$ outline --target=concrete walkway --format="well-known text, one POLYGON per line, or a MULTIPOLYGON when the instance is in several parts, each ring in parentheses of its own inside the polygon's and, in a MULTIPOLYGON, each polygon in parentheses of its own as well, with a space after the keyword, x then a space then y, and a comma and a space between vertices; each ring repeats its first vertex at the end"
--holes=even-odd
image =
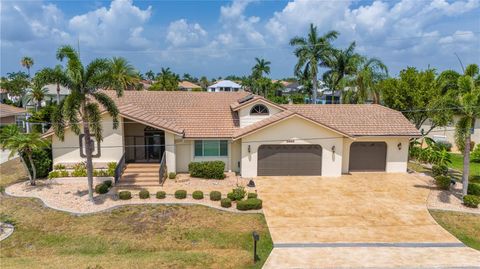
POLYGON ((398 174, 371 173, 365 174, 346 175, 339 178, 307 177, 263 177, 256 180, 259 195, 264 201, 264 211, 274 244, 274 248, 264 267, 269 268, 437 268, 460 267, 470 268, 480 265, 480 253, 465 246, 435 222, 426 208, 426 201, 430 188, 426 182, 411 174, 398 174))

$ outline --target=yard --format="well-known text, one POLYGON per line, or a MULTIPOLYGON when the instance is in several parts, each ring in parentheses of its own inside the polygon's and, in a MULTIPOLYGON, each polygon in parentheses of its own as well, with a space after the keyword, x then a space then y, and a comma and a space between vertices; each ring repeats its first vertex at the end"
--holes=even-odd
MULTIPOLYGON (((449 167, 456 170, 460 172, 463 171, 463 154, 453 153, 451 155, 451 160, 452 162, 450 166, 449 164, 449 167)), ((473 177, 480 182, 480 163, 476 163, 472 162, 470 164, 470 173, 472 177, 473 177)))
MULTIPOLYGON (((263 214, 236 214, 217 210, 201 206, 169 206, 157 205, 125 206, 108 212, 77 216, 45 208, 38 199, 14 198, 1 194, 1 220, 14 221, 16 229, 12 236, 0 243, 0 255, 2 268, 136 268, 260 268, 272 249, 272 242, 263 214), (259 251, 260 262, 253 265, 253 255, 252 230, 260 233, 259 251)), ((2 176, 0 183, 1 188, 20 179, 25 177, 21 166, 16 160, 0 165, 2 176)))
POLYGON ((440 225, 451 233, 468 246, 475 249, 480 250, 480 215, 469 214, 467 213, 454 212, 435 210, 430 210, 431 214, 434 218, 440 225))

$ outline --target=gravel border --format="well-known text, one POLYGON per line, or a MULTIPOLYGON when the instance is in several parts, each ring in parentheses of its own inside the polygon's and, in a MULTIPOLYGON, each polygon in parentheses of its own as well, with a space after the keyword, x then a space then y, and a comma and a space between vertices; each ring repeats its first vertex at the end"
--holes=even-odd
POLYGON ((6 223, 0 222, 0 225, 4 227, 1 228, 3 229, 3 233, 0 234, 0 241, 2 241, 6 239, 12 235, 15 229, 13 225, 6 223))

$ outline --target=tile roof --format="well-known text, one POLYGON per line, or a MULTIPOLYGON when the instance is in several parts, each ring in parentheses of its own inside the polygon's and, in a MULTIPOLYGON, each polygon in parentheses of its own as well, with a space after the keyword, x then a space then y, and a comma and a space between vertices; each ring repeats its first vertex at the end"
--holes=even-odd
POLYGON ((198 85, 188 81, 182 81, 178 82, 178 84, 179 89, 180 88, 191 89, 197 88, 201 88, 202 87, 198 85))
POLYGON ((10 105, 5 105, 7 104, 0 103, 0 117, 5 117, 14 115, 23 114, 27 112, 24 108, 21 108, 10 105))

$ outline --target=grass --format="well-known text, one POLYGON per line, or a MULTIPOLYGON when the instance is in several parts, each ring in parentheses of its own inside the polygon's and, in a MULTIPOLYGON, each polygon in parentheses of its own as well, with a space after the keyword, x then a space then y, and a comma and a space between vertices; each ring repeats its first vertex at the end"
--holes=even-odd
MULTIPOLYGON (((0 218, 14 223, 16 229, 12 236, 0 243, 0 256, 2 268, 160 268, 261 268, 273 247, 264 216, 260 214, 236 214, 217 210, 201 206, 168 206, 156 205, 126 206, 108 212, 78 216, 61 212, 44 207, 38 199, 15 198, 0 194, 0 218), (257 231, 260 235, 258 250, 261 261, 253 264, 253 253, 252 231, 257 231)), ((0 186, 5 186, 22 178, 21 170, 8 168, 2 164, 0 168, 2 174, 0 186)))
POLYGON ((438 223, 445 229, 456 237, 466 245, 470 247, 475 249, 480 250, 480 215, 471 214, 458 212, 453 212, 437 210, 430 210, 431 214, 436 221, 438 223))
MULTIPOLYGON (((452 162, 449 166, 449 167, 458 171, 461 173, 463 170, 463 154, 453 153, 452 152, 451 157, 452 162)), ((470 162, 470 174, 473 179, 472 180, 472 181, 480 183, 480 163, 478 163, 470 162)))

